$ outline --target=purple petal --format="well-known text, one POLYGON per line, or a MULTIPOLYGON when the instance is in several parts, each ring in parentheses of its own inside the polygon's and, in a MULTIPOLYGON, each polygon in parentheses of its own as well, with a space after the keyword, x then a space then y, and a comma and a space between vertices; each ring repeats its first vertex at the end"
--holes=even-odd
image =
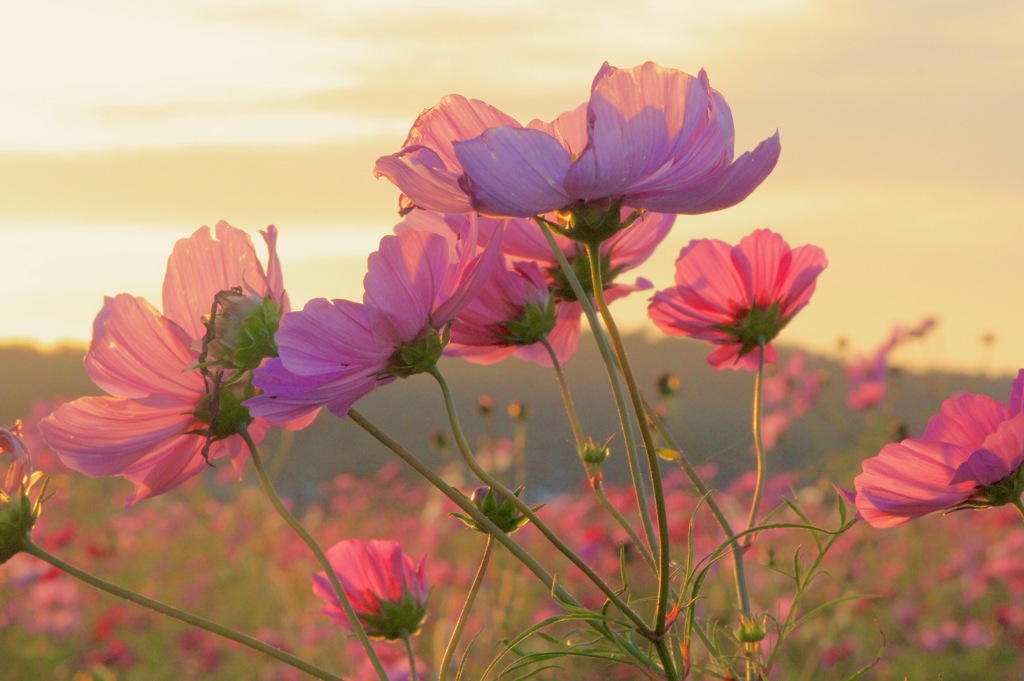
POLYGON ((475 208, 481 213, 497 216, 528 217, 563 208, 571 202, 561 185, 571 162, 569 152, 554 138, 540 131, 506 126, 489 130, 476 139, 456 143, 455 152, 465 171, 468 189, 472 195, 475 208))

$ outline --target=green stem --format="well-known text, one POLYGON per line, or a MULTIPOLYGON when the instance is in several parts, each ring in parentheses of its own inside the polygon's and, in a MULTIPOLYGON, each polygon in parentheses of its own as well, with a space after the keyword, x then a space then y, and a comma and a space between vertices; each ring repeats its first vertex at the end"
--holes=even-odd
POLYGON ((571 426, 578 451, 582 451, 585 437, 583 431, 566 378, 556 354, 548 339, 545 337, 540 340, 550 357, 564 406, 571 426))
POLYGON ((631 542, 635 545, 651 571, 656 574, 658 569, 656 562, 647 545, 643 542, 632 526, 617 508, 609 500, 604 489, 603 480, 599 477, 593 477, 590 483, 596 497, 601 505, 629 535, 631 542))
POLYGON ((466 624, 477 594, 483 581, 486 570, 492 550, 493 537, 488 535, 486 541, 482 558, 463 607, 446 649, 443 655, 439 670, 439 681, 446 681, 451 663, 458 643, 466 624))
MULTIPOLYGON (((765 477, 765 456, 763 447, 761 423, 762 419, 762 401, 761 397, 765 360, 765 340, 761 339, 759 345, 759 362, 755 382, 752 423, 757 469, 757 478, 747 526, 749 530, 755 526, 760 505, 765 477)), ((745 542, 749 544, 750 539, 745 542)))
POLYGON ((649 548, 656 554, 659 549, 655 536, 654 528, 646 498, 645 485, 636 448, 637 436, 636 427, 626 405, 618 361, 605 336, 589 294, 584 290, 571 266, 555 240, 552 232, 545 220, 538 218, 536 220, 549 244, 587 319, 606 367, 622 429, 630 473, 637 499, 637 506, 649 548))
MULTIPOLYGON (((588 244, 587 249, 593 281, 594 298, 614 348, 619 362, 647 456, 648 470, 651 478, 658 529, 658 549, 656 553, 659 563, 659 583, 656 614, 655 635, 661 637, 665 632, 668 603, 671 597, 670 586, 671 571, 668 523, 657 450, 646 417, 646 409, 633 373, 621 338, 604 296, 599 244, 588 244)), ((666 668, 670 680, 675 673, 666 668)))
POLYGON ((388 676, 367 635, 347 595, 338 578, 337 573, 316 541, 287 508, 277 494, 269 478, 256 445, 248 431, 243 429, 240 434, 248 445, 255 470, 263 490, 279 514, 297 535, 306 543, 329 580, 351 624, 353 631, 365 650, 375 670, 381 681, 388 681, 388 676))
MULTIPOLYGON (((580 602, 568 592, 531 556, 506 533, 499 529, 476 505, 408 451, 369 421, 353 408, 348 413, 349 418, 394 453, 452 501, 480 527, 501 544, 542 582, 552 595, 562 603, 572 607, 582 609, 580 602)), ((648 659, 633 643, 624 637, 603 631, 600 626, 590 623, 594 628, 606 635, 612 636, 617 644, 621 646, 639 662, 644 663, 648 659)))
POLYGON ((426 372, 434 377, 441 388, 453 433, 458 449, 467 465, 476 476, 483 482, 512 503, 548 540, 557 549, 571 562, 586 575, 625 616, 632 621, 639 631, 649 638, 653 632, 639 615, 581 558, 554 533, 525 502, 483 469, 476 460, 466 439, 457 415, 453 398, 447 382, 435 365, 426 372))
POLYGON ((405 646, 409 662, 410 672, 410 681, 418 681, 418 676, 416 666, 416 658, 412 648, 409 633, 403 629, 400 634, 405 646))
POLYGON ((107 582, 65 562, 34 544, 27 536, 23 541, 22 551, 35 557, 95 588, 182 622, 244 645, 325 681, 342 681, 341 677, 336 676, 316 666, 256 639, 219 624, 107 582))

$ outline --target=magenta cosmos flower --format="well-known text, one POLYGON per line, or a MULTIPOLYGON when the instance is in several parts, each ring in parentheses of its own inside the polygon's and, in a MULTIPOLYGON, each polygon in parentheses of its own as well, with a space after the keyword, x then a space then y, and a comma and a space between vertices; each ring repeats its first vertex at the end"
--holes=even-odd
POLYGON ((378 159, 374 172, 389 179, 405 193, 400 203, 404 212, 415 206, 446 213, 479 212, 489 215, 527 217, 591 206, 603 211, 619 206, 669 213, 698 214, 726 208, 743 200, 768 176, 778 160, 780 145, 777 133, 734 160, 734 131, 731 111, 721 94, 711 88, 704 70, 696 77, 648 62, 635 68, 620 69, 604 64, 593 81, 589 102, 547 124, 536 119, 524 127, 509 116, 483 102, 452 94, 417 119, 401 151, 378 159))
POLYGON ((675 287, 656 293, 649 307, 649 316, 660 329, 668 334, 687 336, 722 346, 709 355, 708 362, 717 369, 726 368, 756 370, 759 364, 759 347, 762 342, 766 344, 765 362, 776 362, 777 353, 770 342, 810 300, 818 276, 827 264, 824 252, 816 246, 806 245, 793 249, 776 233, 762 229, 743 238, 736 247, 714 239, 695 240, 682 250, 676 264, 675 287))
MULTIPOLYGON (((325 553, 368 636, 392 640, 417 633, 425 616, 429 587, 424 572, 424 558, 417 563, 402 552, 398 543, 390 540, 344 540, 327 549, 325 553)), ((352 627, 325 572, 321 571, 313 575, 313 593, 327 602, 321 611, 341 626, 348 628, 352 627)))
MULTIPOLYGON (((111 395, 81 398, 58 408, 38 425, 45 440, 68 468, 93 476, 123 476, 136 485, 127 505, 169 490, 206 468, 209 460, 228 457, 238 466, 247 446, 242 438, 229 436, 232 424, 210 423, 210 388, 197 366, 205 333, 204 316, 209 316, 216 295, 235 286, 260 298, 269 297, 280 310, 287 306, 276 249, 277 230, 272 226, 262 234, 269 251, 268 268, 264 270, 246 233, 220 221, 213 236, 205 225, 188 238, 178 241, 169 259, 163 286, 163 314, 144 299, 122 294, 107 299, 95 320, 91 342, 84 364, 92 380, 111 395)), ((237 410, 239 396, 227 388, 216 393, 222 415, 234 414, 242 423, 249 415, 237 410)), ((248 428, 255 440, 261 440, 270 424, 256 420, 248 428)), ((290 427, 301 427, 309 421, 284 424, 290 427)))
POLYGON ((340 300, 313 299, 300 311, 285 316, 276 338, 281 357, 269 361, 255 372, 254 384, 264 392, 245 403, 252 415, 283 422, 307 416, 326 404, 333 414, 344 419, 353 404, 378 386, 430 369, 443 351, 443 330, 477 293, 500 256, 500 237, 481 253, 477 251, 475 230, 470 229, 459 238, 408 228, 383 238, 378 251, 369 256, 362 303, 340 300))
POLYGON ((874 527, 890 527, 930 513, 965 508, 980 508, 1011 503, 1019 506, 1024 484, 1024 412, 1021 399, 1024 392, 1024 370, 1021 370, 1012 386, 1008 402, 1004 404, 984 395, 966 394, 945 400, 938 413, 930 419, 921 437, 887 445, 877 455, 862 462, 862 473, 854 479, 855 493, 854 502, 861 517, 874 527))

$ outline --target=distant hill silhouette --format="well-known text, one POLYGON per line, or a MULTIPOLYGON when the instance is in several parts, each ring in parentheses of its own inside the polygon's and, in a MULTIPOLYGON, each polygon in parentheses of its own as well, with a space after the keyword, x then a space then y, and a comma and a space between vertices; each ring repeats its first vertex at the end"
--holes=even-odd
MULTIPOLYGON (((889 397, 879 410, 863 414, 850 412, 844 405, 847 383, 840 365, 830 359, 810 356, 808 366, 826 371, 830 378, 815 410, 796 425, 769 455, 769 472, 798 470, 811 477, 828 473, 847 486, 861 459, 900 431, 918 433, 942 400, 958 392, 978 392, 1005 401, 1011 377, 992 378, 950 373, 898 373, 891 380, 889 397)), ((669 370, 681 378, 681 389, 667 406, 670 422, 694 461, 714 462, 725 480, 751 468, 750 419, 753 375, 745 372, 715 371, 706 364, 707 345, 689 340, 664 337, 652 341, 639 333, 626 338, 627 350, 640 382, 652 401, 657 402, 654 387, 659 375, 669 370)), ((527 481, 533 495, 574 486, 583 478, 554 379, 548 370, 513 359, 486 368, 455 359, 444 359, 441 367, 457 398, 463 424, 472 439, 488 434, 476 406, 479 395, 487 394, 494 402, 493 437, 511 437, 515 428, 506 415, 507 405, 517 399, 529 407, 527 481)), ((311 427, 286 437, 288 457, 282 461, 276 434, 268 440, 269 460, 282 488, 301 498, 313 493, 317 484, 341 472, 365 475, 394 457, 353 424, 324 412, 311 427)), ((89 379, 82 366, 83 348, 67 347, 42 351, 29 346, 0 346, 0 424, 27 417, 34 402, 41 398, 103 394, 89 379)), ((418 455, 438 465, 442 456, 432 444, 435 433, 449 431, 439 388, 429 376, 417 376, 380 388, 357 405, 360 412, 418 455)), ((587 434, 600 442, 611 436, 613 455, 604 468, 607 479, 626 482, 628 472, 607 377, 592 339, 584 335, 579 352, 565 368, 587 434)))

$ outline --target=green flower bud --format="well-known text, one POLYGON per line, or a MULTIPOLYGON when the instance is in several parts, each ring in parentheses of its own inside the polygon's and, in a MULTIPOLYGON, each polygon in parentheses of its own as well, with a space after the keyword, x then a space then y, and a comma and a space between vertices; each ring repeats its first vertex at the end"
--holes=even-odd
POLYGON ((214 314, 207 322, 206 365, 243 371, 257 369, 265 358, 278 356, 278 349, 274 337, 280 325, 282 311, 278 304, 269 296, 262 298, 255 295, 244 295, 240 288, 220 291, 215 297, 214 314))

